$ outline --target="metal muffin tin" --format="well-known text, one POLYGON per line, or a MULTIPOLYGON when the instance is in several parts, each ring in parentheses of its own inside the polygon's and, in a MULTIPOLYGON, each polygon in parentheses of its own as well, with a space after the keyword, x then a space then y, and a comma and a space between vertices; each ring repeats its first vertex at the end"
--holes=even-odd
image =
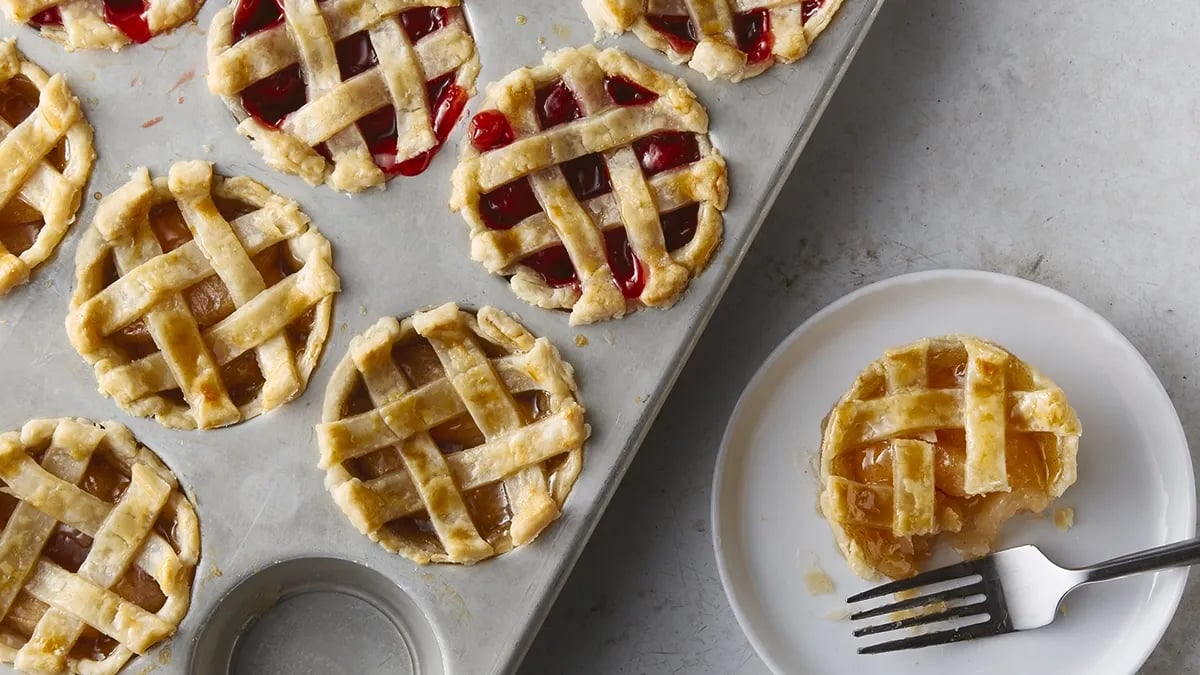
MULTIPOLYGON (((176 636, 127 666, 125 672, 198 673, 421 673, 427 675, 511 672, 515 670, 616 487, 883 0, 848 0, 806 59, 737 85, 712 81, 667 61, 629 35, 611 41, 648 64, 686 79, 710 113, 713 141, 729 161, 731 191, 724 242, 677 306, 667 311, 645 310, 617 321, 572 328, 565 314, 530 307, 468 257, 467 225, 445 207, 464 123, 425 173, 351 198, 274 172, 235 130, 231 114, 205 86, 205 32, 218 4, 206 5, 195 24, 121 52, 68 52, 29 29, 6 26, 22 51, 49 72, 64 72, 94 129, 99 157, 77 222, 52 261, 34 272, 31 283, 0 299, 0 429, 17 429, 30 418, 68 416, 121 420, 168 464, 197 505, 203 546, 190 609, 176 636), (325 354, 305 394, 285 407, 231 428, 201 432, 171 431, 150 420, 131 418, 97 392, 91 368, 70 347, 64 329, 78 240, 94 214, 96 198, 126 183, 130 170, 145 165, 158 177, 177 159, 211 159, 221 175, 249 175, 297 202, 334 246, 334 264, 343 284, 325 354), (328 377, 352 338, 384 315, 400 315, 452 300, 467 308, 492 305, 518 316, 535 335, 546 335, 575 367, 593 433, 585 449, 584 468, 560 518, 532 544, 475 566, 424 566, 388 553, 355 530, 324 489, 314 434, 328 377)), ((588 43, 594 32, 577 0, 467 1, 466 12, 482 61, 479 90, 518 66, 540 62, 544 50, 588 43)))

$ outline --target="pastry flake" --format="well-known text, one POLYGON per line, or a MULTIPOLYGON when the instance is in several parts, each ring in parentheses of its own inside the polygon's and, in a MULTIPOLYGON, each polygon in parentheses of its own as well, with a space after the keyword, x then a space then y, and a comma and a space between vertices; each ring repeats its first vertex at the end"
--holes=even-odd
POLYGON ((0 433, 0 507, 6 515, 0 542, 0 660, 28 673, 115 674, 129 659, 172 635, 188 610, 194 571, 200 552, 199 528, 195 510, 169 469, 149 450, 137 442, 127 428, 115 422, 96 424, 86 420, 63 418, 30 421, 18 432, 0 433))
POLYGON ((856 573, 868 579, 880 573, 896 579, 916 574, 918 564, 930 554, 934 538, 943 532, 953 548, 966 557, 987 555, 1003 523, 1019 512, 1041 513, 1076 480, 1076 457, 1081 426, 1063 391, 1047 377, 998 345, 976 337, 958 335, 924 340, 891 350, 864 369, 824 422, 821 456, 821 511, 833 529, 839 547, 856 573))
POLYGON ((805 56, 814 40, 824 31, 842 4, 840 0, 582 0, 583 7, 598 31, 617 34, 632 30, 645 44, 666 54, 671 61, 679 64, 686 63, 710 79, 726 79, 734 82, 761 74, 776 63, 791 63, 805 56))
POLYGON ((238 132, 248 137, 273 169, 300 176, 312 185, 327 183, 338 191, 353 192, 380 185, 395 175, 415 175, 423 172, 454 126, 473 92, 480 62, 458 0, 373 3, 348 0, 237 0, 216 14, 208 34, 208 81, 211 92, 222 97, 239 121, 238 132))
POLYGON ((258 182, 243 177, 227 178, 215 175, 209 162, 191 161, 173 164, 168 177, 151 180, 148 169, 137 169, 130 182, 103 198, 76 254, 76 284, 66 328, 73 346, 94 368, 102 392, 131 414, 154 417, 165 426, 184 429, 220 427, 248 419, 292 400, 304 390, 327 337, 334 294, 341 288, 332 266, 331 247, 294 202, 274 194, 258 182))
POLYGON ((27 281, 33 269, 51 255, 74 220, 95 158, 91 128, 82 113, 79 102, 70 92, 62 75, 48 76, 41 68, 29 61, 17 50, 13 39, 0 42, 0 164, 6 168, 0 178, 0 296, 27 281))
POLYGON ((357 529, 386 548, 420 563, 474 563, 531 542, 558 516, 582 466, 582 447, 590 432, 577 398, 572 369, 545 338, 534 338, 519 322, 497 309, 486 307, 473 314, 447 304, 400 321, 387 317, 351 341, 349 352, 331 378, 317 435, 328 490, 357 529))
POLYGON ((491 272, 509 277, 512 289, 524 300, 539 307, 571 310, 570 323, 583 324, 618 317, 639 306, 668 307, 678 300, 692 279, 704 269, 721 238, 728 189, 725 161, 708 139, 708 115, 685 84, 612 49, 603 51, 587 46, 547 53, 542 66, 519 69, 492 85, 469 125, 460 163, 453 174, 451 208, 461 213, 470 226, 471 256, 491 272))

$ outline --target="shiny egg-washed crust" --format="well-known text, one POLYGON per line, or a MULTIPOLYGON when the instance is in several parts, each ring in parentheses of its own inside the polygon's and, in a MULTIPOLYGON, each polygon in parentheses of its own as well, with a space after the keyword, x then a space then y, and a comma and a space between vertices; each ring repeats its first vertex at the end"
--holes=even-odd
POLYGON ((102 392, 131 414, 154 417, 163 425, 177 429, 212 428, 243 421, 284 404, 303 392, 328 336, 334 294, 341 288, 333 268, 330 243, 313 227, 294 201, 278 196, 251 178, 214 176, 210 162, 191 161, 174 163, 167 178, 151 179, 147 168, 136 169, 131 181, 102 200, 76 256, 76 283, 66 324, 71 344, 94 368, 102 392), (214 274, 219 276, 238 309, 217 324, 201 331, 181 292, 214 274), (255 398, 239 407, 232 403, 218 369, 249 350, 254 350, 265 383, 255 398), (150 208, 175 200, 195 239, 165 254, 149 225, 150 208), (250 256, 281 243, 303 267, 267 288, 250 256), (160 351, 132 361, 108 337, 142 318, 160 351), (312 329, 302 347, 290 344, 284 330, 313 307, 312 329), (241 202, 257 209, 228 222, 214 206, 213 197, 241 202), (105 287, 105 265, 113 258, 119 278, 105 287), (187 404, 182 406, 162 394, 178 388, 187 404))
MULTIPOLYGON (((37 13, 56 7, 62 19, 62 26, 47 25, 30 27, 40 30, 42 35, 62 44, 69 51, 89 49, 109 49, 116 51, 133 42, 124 33, 105 19, 105 8, 103 3, 96 0, 0 0, 0 4, 9 19, 16 23, 28 23, 37 13)), ((145 5, 144 17, 152 37, 172 30, 195 16, 203 0, 143 0, 145 5)))
POLYGON ((390 104, 397 112, 397 163, 437 148, 432 104, 428 99, 426 83, 456 69, 454 83, 471 97, 480 66, 474 42, 460 10, 454 12, 448 24, 413 44, 397 19, 401 12, 422 7, 459 7, 459 0, 380 0, 372 3, 358 0, 284 0, 284 22, 233 42, 236 1, 216 14, 208 33, 208 82, 210 90, 221 97, 240 122, 236 131, 248 137, 272 169, 299 176, 314 186, 324 182, 334 189, 352 193, 384 184, 387 179, 376 164, 356 124, 358 120, 390 104), (237 95, 245 88, 294 64, 300 62, 306 85, 307 103, 284 119, 278 128, 271 127, 247 114, 237 95), (337 41, 367 29, 379 64, 343 82, 334 48, 337 41), (315 149, 324 143, 331 161, 315 149))
POLYGON ((842 0, 825 0, 806 21, 803 16, 808 0, 581 0, 586 12, 598 31, 617 34, 632 30, 646 45, 664 53, 675 64, 687 64, 710 79, 725 79, 735 82, 761 74, 776 63, 792 63, 804 57, 815 40, 826 28, 842 4, 842 0), (756 63, 749 63, 746 53, 739 49, 735 33, 735 14, 763 9, 769 12, 770 31, 773 37, 771 57, 756 63), (689 16, 699 39, 692 53, 678 51, 664 35, 647 21, 646 17, 658 15, 689 16))
POLYGON ((571 310, 570 323, 575 326, 618 317, 639 306, 669 307, 680 298, 692 278, 703 270, 721 239, 728 188, 725 160, 708 139, 708 115, 684 82, 649 67, 615 49, 599 51, 590 45, 547 53, 542 66, 518 69, 489 87, 479 110, 498 110, 506 116, 517 137, 511 144, 481 153, 469 142, 464 142, 460 163, 453 173, 450 207, 462 214, 470 226, 471 257, 492 273, 508 276, 514 292, 525 301, 543 308, 571 310), (695 133, 701 159, 646 178, 631 143, 662 130, 695 133), (506 230, 488 229, 480 210, 481 196, 520 177, 527 177, 543 209, 506 230), (615 282, 605 254, 604 231, 624 226, 632 251, 646 267, 647 279, 641 295, 628 302, 615 282), (590 153, 602 153, 612 185, 612 191, 580 203, 557 166, 590 153), (537 89, 561 79, 575 94, 584 117, 541 131, 535 111, 537 89), (579 279, 579 287, 552 287, 536 272, 520 262, 530 255, 561 243, 566 248, 579 279), (698 220, 694 237, 683 247, 669 253, 665 248, 660 214, 699 203, 698 220), (653 103, 621 107, 609 101, 602 83, 607 74, 622 77, 658 95, 653 103))
POLYGON ((5 491, 19 502, 0 535, 0 618, 16 611, 30 612, 37 601, 49 606, 29 638, 0 624, 0 661, 27 672, 109 675, 117 672, 134 654, 142 654, 154 644, 172 635, 189 608, 193 575, 200 553, 199 524, 192 504, 180 488, 175 476, 151 451, 139 444, 127 428, 116 422, 95 423, 82 419, 39 419, 26 423, 19 432, 0 433, 0 477, 5 491), (44 544, 61 522, 91 538, 90 552, 76 572, 67 571, 42 555, 44 544), (93 457, 101 454, 131 482, 114 505, 100 499, 79 487, 93 457), (156 582, 167 601, 153 613, 111 591, 132 566, 138 568, 156 582), (102 661, 72 657, 68 653, 88 625, 119 643, 102 661), (167 517, 172 541, 163 538, 155 529, 156 522, 167 517), (33 457, 44 450, 39 463, 33 457))
POLYGON ((23 77, 39 90, 37 109, 15 127, 0 119, 0 165, 5 169, 0 178, 0 210, 16 199, 20 199, 41 213, 44 222, 32 246, 18 255, 11 254, 0 242, 0 296, 27 281, 32 270, 51 255, 74 220, 95 158, 92 129, 84 117, 78 100, 70 92, 62 75, 48 76, 40 67, 25 59, 17 49, 13 38, 0 43, 0 90, 16 77, 23 77), (65 139, 68 149, 66 166, 61 173, 47 160, 47 155, 65 139))
POLYGON ((584 443, 590 432, 576 394, 573 370, 545 338, 534 338, 520 323, 500 310, 485 306, 473 315, 450 303, 400 321, 387 317, 351 341, 349 352, 331 378, 317 435, 328 490, 357 529, 387 549, 421 563, 474 563, 533 541, 559 514, 582 467, 584 443), (483 539, 463 501, 469 491, 502 481, 513 514, 507 531, 491 541, 483 539), (425 338, 436 352, 445 372, 439 379, 414 389, 392 358, 393 346, 425 338), (466 412, 487 439, 483 445, 443 455, 427 431, 466 412), (405 468, 365 481, 351 475, 346 463, 387 447, 396 447, 405 468), (422 514, 429 518, 440 544, 426 547, 385 527, 391 520, 422 514), (536 391, 546 394, 548 414, 526 425, 512 395, 536 391), (375 408, 348 418, 343 412, 360 382, 365 385, 375 408), (505 356, 489 358, 480 345, 484 342, 505 356), (547 472, 547 461, 562 459, 547 472))
MULTIPOLYGON (((1045 478, 1044 494, 1035 495, 1037 504, 1043 509, 1076 481, 1076 459, 1081 426, 1063 391, 1050 379, 998 345, 973 336, 953 335, 923 340, 886 351, 883 357, 867 366, 825 420, 821 449, 821 511, 832 527, 839 546, 855 573, 869 579, 889 571, 873 565, 867 542, 860 541, 854 533, 866 531, 903 543, 944 532, 967 534, 970 523, 943 503, 942 485, 937 484, 937 431, 963 433, 966 453, 961 465, 963 498, 984 500, 1013 490, 1006 461, 1007 446, 1023 435, 1040 446, 1045 478), (891 452, 891 485, 863 483, 837 473, 834 462, 841 454, 882 444, 891 452), (942 368, 955 363, 957 386, 933 389, 928 379, 935 363, 942 368)), ((981 555, 987 551, 959 549, 965 554, 981 555)))

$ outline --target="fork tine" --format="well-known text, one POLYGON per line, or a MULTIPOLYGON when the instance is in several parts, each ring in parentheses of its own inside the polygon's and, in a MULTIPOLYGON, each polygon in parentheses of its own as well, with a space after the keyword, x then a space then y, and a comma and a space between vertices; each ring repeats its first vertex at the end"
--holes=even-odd
POLYGON ((981 581, 975 583, 956 587, 936 593, 915 597, 857 612, 850 615, 849 619, 853 621, 891 613, 924 605, 981 594, 985 594, 985 584, 981 581))
POLYGON ((853 603, 918 587, 949 580, 974 574, 981 574, 981 565, 979 561, 966 561, 926 572, 912 577, 883 584, 849 597, 846 603, 853 603))
POLYGON ((945 644, 1008 633, 1013 631, 1011 623, 1004 621, 996 621, 992 620, 963 627, 880 643, 857 649, 859 654, 875 654, 945 644))
POLYGON ((979 615, 988 613, 988 604, 986 600, 975 603, 949 608, 941 611, 922 613, 907 618, 857 629, 852 633, 856 637, 860 637, 932 623, 949 619, 979 615))

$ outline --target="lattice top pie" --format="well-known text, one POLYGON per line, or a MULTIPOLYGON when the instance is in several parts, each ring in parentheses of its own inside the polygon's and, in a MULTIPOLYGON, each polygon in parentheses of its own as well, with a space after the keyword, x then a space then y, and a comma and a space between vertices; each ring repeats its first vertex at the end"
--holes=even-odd
POLYGON ((582 407, 576 400, 572 369, 545 338, 534 338, 523 326, 501 311, 485 306, 475 316, 450 303, 398 322, 388 317, 351 341, 350 352, 333 374, 326 396, 323 423, 316 428, 327 488, 356 527, 386 548, 420 562, 473 563, 530 542, 557 517, 582 467, 582 445, 590 432, 582 407))
POLYGON ((111 49, 115 51, 131 43, 145 43, 158 34, 170 31, 192 18, 202 4, 202 0, 0 0, 7 15, 14 22, 28 24, 39 29, 43 35, 63 44, 68 50, 87 49, 111 49))
POLYGON ((967 557, 985 556, 1004 522, 1020 511, 1041 512, 1076 481, 1076 456, 1081 426, 1063 391, 1041 373, 994 343, 966 335, 923 340, 888 351, 864 370, 825 420, 821 454, 821 510, 832 526, 839 545, 855 572, 869 579, 878 572, 897 579, 917 573, 917 564, 929 555, 934 536, 944 532, 954 548, 967 557))
POLYGON ((632 29, 645 44, 665 53, 674 63, 686 63, 712 80, 718 78, 737 81, 760 74, 775 63, 791 63, 805 56, 811 44, 825 29, 841 5, 842 0, 582 0, 584 8, 598 30, 616 34, 632 29))
POLYGON ((340 282, 331 265, 331 248, 294 202, 275 195, 252 179, 215 177, 208 162, 192 161, 173 164, 168 177, 151 180, 147 169, 136 170, 131 181, 103 199, 76 255, 76 286, 67 320, 67 332, 75 349, 93 365, 102 391, 133 415, 153 416, 166 426, 178 428, 212 428, 245 420, 290 401, 304 390, 328 335, 333 296, 340 282))
POLYGON ((174 475, 121 424, 62 418, 30 421, 18 432, 0 433, 0 517, 3 523, 0 554, 0 661, 30 673, 75 673, 101 675, 116 673, 132 657, 173 634, 189 607, 193 576, 200 552, 199 526, 192 504, 182 492, 174 475))
POLYGON ((488 88, 487 96, 468 126, 469 139, 453 177, 451 208, 460 212, 471 226, 471 255, 491 272, 510 277, 512 288, 523 300, 542 307, 570 309, 572 325, 619 317, 638 306, 670 307, 705 266, 721 238, 727 187, 725 161, 708 140, 708 116, 686 85, 611 48, 602 52, 588 46, 546 54, 543 66, 519 69, 488 88))
POLYGON ((84 118, 78 101, 71 93, 61 75, 48 76, 41 68, 25 59, 11 39, 0 43, 0 164, 4 169, 0 177, 0 296, 29 279, 31 270, 50 256, 73 221, 95 157, 92 141, 92 129, 84 118))
POLYGON ((457 0, 323 0, 238 0, 216 14, 208 35, 209 88, 223 98, 241 122, 237 131, 249 137, 271 167, 298 176, 315 185, 324 182, 338 190, 357 192, 398 175, 414 175, 423 172, 450 132, 473 92, 479 65, 474 45, 457 0))

